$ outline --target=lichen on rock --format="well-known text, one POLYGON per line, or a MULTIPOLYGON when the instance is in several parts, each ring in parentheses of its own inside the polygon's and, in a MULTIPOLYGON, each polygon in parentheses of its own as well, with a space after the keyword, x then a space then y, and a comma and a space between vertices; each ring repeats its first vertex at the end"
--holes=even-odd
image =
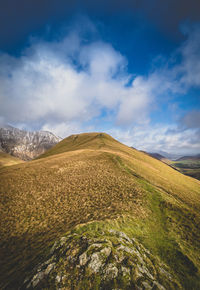
POLYGON ((104 231, 104 235, 89 232, 86 228, 85 231, 79 232, 74 231, 57 240, 49 251, 46 261, 36 267, 30 277, 27 277, 22 288, 31 289, 123 289, 181 289, 180 285, 169 271, 168 267, 157 258, 150 253, 144 246, 135 239, 129 237, 126 233, 112 229, 104 231))

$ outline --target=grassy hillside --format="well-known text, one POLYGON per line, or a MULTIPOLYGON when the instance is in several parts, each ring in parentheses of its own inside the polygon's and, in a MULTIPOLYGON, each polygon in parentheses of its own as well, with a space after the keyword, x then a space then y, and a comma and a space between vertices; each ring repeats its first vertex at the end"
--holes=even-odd
POLYGON ((0 152, 0 168, 5 166, 9 166, 19 164, 25 162, 17 158, 6 153, 0 152))
POLYGON ((137 285, 143 289, 149 285, 155 289, 160 289, 161 285, 167 289, 200 289, 200 182, 192 178, 185 176, 162 162, 143 153, 123 145, 105 133, 88 133, 68 137, 34 161, 10 167, 0 169, 0 194, 1 226, 0 230, 1 240, 1 280, 1 288, 11 289, 21 287, 44 289, 55 289, 66 287, 63 289, 132 289, 137 285), (127 251, 131 252, 126 256, 127 251))
POLYGON ((76 135, 72 135, 67 138, 66 138, 37 158, 38 159, 48 157, 54 155, 71 151, 79 150, 84 149, 91 149, 98 150, 102 148, 104 148, 112 150, 121 150, 121 145, 122 147, 125 151, 124 147, 125 145, 122 144, 113 138, 109 135, 105 133, 84 133, 76 135))

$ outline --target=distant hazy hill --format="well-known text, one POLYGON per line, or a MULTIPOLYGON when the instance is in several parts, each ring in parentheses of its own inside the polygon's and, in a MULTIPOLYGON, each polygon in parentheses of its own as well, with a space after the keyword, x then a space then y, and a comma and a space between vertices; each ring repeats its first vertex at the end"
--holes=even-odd
POLYGON ((190 156, 184 156, 176 160, 177 161, 192 160, 200 160, 200 154, 196 154, 198 155, 190 156))
POLYGON ((7 289, 107 289, 200 289, 200 182, 182 174, 160 161, 121 143, 104 133, 87 133, 68 137, 47 151, 36 160, 0 169, 0 201, 1 217, 0 234, 1 238, 0 245, 0 289, 7 289))
POLYGON ((165 163, 169 165, 170 165, 172 161, 168 159, 162 155, 158 153, 152 153, 144 151, 139 151, 142 152, 152 157, 165 163))
POLYGON ((193 156, 184 156, 174 161, 166 158, 162 155, 158 153, 146 153, 149 155, 169 165, 175 169, 186 175, 193 177, 200 180, 200 154, 193 156))
POLYGON ((34 158, 41 154, 59 142, 61 139, 52 134, 51 132, 43 131, 30 132, 18 129, 10 126, 5 126, 7 127, 0 128, 0 148, 2 152, 8 153, 23 160, 29 160, 34 158))
POLYGON ((200 154, 193 156, 186 156, 182 157, 177 160, 171 162, 171 165, 177 169, 182 173, 190 176, 200 180, 200 154))
POLYGON ((149 155, 157 159, 162 161, 163 159, 167 159, 165 157, 158 153, 148 153, 149 155))
POLYGON ((183 155, 179 154, 171 153, 160 150, 160 151, 155 152, 152 154, 158 154, 166 158, 167 159, 171 160, 175 160, 181 157, 183 155))

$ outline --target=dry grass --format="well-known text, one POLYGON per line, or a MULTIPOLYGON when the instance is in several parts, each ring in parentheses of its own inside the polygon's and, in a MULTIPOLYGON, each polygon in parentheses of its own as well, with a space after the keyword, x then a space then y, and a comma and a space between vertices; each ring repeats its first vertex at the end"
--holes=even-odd
POLYGON ((24 161, 21 160, 6 153, 0 152, 0 168, 5 166, 9 166, 23 163, 24 161))
POLYGON ((47 228, 52 229, 63 227, 66 229, 75 224, 93 219, 99 219, 112 216, 122 211, 138 210, 136 205, 141 194, 141 190, 132 177, 125 171, 118 171, 115 160, 111 154, 86 150, 85 152, 78 151, 57 156, 56 158, 52 158, 18 166, 13 167, 8 170, 1 171, 1 197, 2 203, 1 216, 4 220, 2 238, 14 236, 28 232, 35 232, 42 231, 47 228))
MULTIPOLYGON (((141 223, 146 232, 151 236, 154 223, 159 222, 162 215, 161 205, 164 204, 168 208, 167 212, 175 224, 177 216, 173 216, 177 209, 183 208, 186 216, 179 225, 180 230, 191 222, 187 217, 188 207, 192 215, 196 218, 193 232, 197 234, 197 225, 200 220, 199 216, 200 202, 200 182, 192 178, 185 176, 159 161, 118 142, 106 134, 93 133, 91 134, 82 134, 65 139, 40 157, 46 157, 34 161, 1 169, 0 190, 0 197, 1 225, 0 229, 1 241, 1 256, 3 285, 9 285, 21 279, 29 269, 29 265, 33 266, 38 260, 38 255, 42 253, 49 243, 76 225, 96 220, 113 219, 123 215, 127 215, 141 223), (146 222, 151 211, 156 216, 150 224, 146 222), (154 200, 154 192, 158 192, 162 197, 154 200), (149 199, 152 208, 148 207, 149 199)), ((170 224, 171 228, 177 237, 181 237, 176 226, 170 224)), ((193 236, 185 242, 185 248, 192 246, 193 236)), ((166 222, 160 224, 158 236, 166 222)), ((142 237, 142 232, 140 228, 138 236, 142 237)), ((193 257, 194 250, 191 250, 190 256, 193 257)), ((164 231, 162 241, 166 239, 164 231)), ((185 228, 180 233, 185 234, 185 228)), ((159 238, 158 247, 160 242, 159 238)))

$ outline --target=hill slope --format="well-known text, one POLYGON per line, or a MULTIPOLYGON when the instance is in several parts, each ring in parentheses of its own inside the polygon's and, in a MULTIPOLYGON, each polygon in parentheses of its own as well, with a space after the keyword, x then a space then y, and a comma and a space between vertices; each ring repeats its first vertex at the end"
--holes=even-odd
POLYGON ((111 289, 115 288, 126 289, 140 288, 169 289, 198 289, 200 285, 200 210, 200 182, 194 179, 181 174, 162 162, 143 153, 123 145, 105 133, 88 133, 68 137, 34 161, 6 168, 0 170, 1 177, 0 181, 1 213, 2 224, 0 229, 1 239, 1 288, 13 289, 18 287, 30 289, 56 289, 64 287, 68 289, 111 289))
POLYGON ((18 164, 23 163, 23 161, 17 158, 3 152, 0 152, 0 168, 4 166, 9 166, 18 164))
POLYGON ((67 138, 66 138, 60 142, 52 148, 48 150, 43 154, 38 157, 39 158, 43 158, 54 155, 66 152, 84 149, 89 149, 98 150, 104 148, 114 150, 121 150, 121 146, 124 150, 126 146, 122 144, 107 134, 105 133, 83 133, 76 135, 72 135, 67 138))

